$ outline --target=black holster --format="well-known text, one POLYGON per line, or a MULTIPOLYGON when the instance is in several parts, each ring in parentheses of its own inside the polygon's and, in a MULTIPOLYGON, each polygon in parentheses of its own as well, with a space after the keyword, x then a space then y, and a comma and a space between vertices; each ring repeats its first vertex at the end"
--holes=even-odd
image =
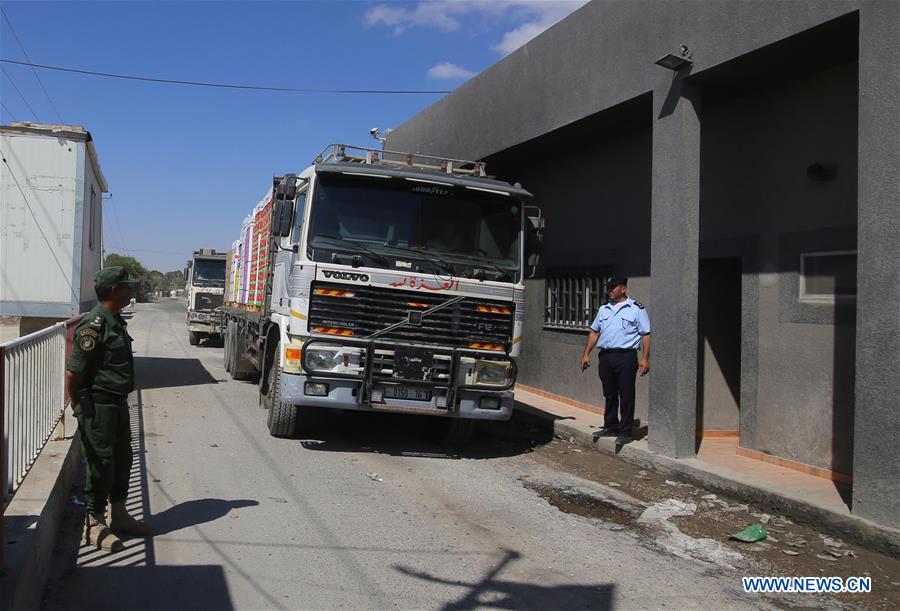
POLYGON ((77 404, 73 410, 77 416, 80 416, 86 418, 92 418, 95 414, 95 410, 94 401, 89 390, 85 389, 80 389, 77 394, 77 404))

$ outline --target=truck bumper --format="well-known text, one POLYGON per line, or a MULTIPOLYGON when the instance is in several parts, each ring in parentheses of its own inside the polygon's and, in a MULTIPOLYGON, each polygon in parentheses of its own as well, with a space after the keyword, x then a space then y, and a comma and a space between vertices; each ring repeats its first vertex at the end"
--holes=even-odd
POLYGON ((188 330, 194 332, 209 333, 207 334, 216 335, 220 334, 220 325, 217 323, 192 321, 188 323, 188 330))
POLYGON ((380 401, 359 401, 358 396, 363 382, 321 377, 313 377, 303 374, 292 374, 284 373, 281 377, 282 384, 281 397, 285 402, 299 405, 360 411, 404 413, 478 420, 503 421, 510 419, 514 408, 514 391, 483 391, 462 389, 457 392, 453 406, 441 405, 440 396, 434 393, 429 401, 394 399, 384 399, 380 401), (323 396, 312 396, 306 393, 306 382, 327 384, 327 394, 323 396), (483 397, 496 400, 482 401, 483 397))

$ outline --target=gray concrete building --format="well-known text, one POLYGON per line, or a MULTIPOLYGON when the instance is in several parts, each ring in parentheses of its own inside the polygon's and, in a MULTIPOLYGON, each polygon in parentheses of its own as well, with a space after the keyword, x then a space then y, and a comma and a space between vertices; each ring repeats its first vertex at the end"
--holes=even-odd
POLYGON ((520 383, 595 406, 602 401, 595 368, 583 375, 577 366, 589 322, 601 296, 600 280, 608 271, 630 276, 629 293, 647 306, 653 322, 652 374, 639 380, 637 416, 648 424, 650 449, 674 458, 693 456, 704 435, 737 434, 746 455, 775 456, 846 484, 852 513, 895 527, 900 526, 900 185, 900 5, 896 2, 609 2, 595 0, 394 130, 386 145, 391 149, 486 160, 490 174, 521 183, 535 195, 547 218, 542 266, 529 285, 520 383), (668 52, 680 56, 684 44, 692 64, 674 71, 654 63, 668 52))

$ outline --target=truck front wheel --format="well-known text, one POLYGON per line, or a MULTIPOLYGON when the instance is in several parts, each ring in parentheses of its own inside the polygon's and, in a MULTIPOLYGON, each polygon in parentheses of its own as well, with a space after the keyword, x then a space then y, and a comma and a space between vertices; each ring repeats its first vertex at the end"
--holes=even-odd
POLYGON ((438 439, 441 444, 453 447, 458 447, 466 445, 470 441, 474 428, 474 421, 469 419, 453 418, 443 418, 438 420, 438 439))
POLYGON ((200 344, 201 336, 200 332, 193 331, 189 331, 189 342, 191 346, 197 346, 200 344))
POLYGON ((297 406, 283 402, 281 398, 281 371, 276 363, 268 377, 269 381, 268 393, 260 396, 268 410, 267 423, 271 435, 280 438, 293 437, 297 428, 297 406))

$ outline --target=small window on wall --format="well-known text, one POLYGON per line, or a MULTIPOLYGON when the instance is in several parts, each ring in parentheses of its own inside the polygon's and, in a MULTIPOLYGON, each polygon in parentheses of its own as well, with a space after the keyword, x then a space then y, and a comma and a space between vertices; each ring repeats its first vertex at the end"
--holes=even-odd
POLYGON ((837 300, 855 299, 857 291, 857 251, 831 251, 828 252, 801 253, 800 270, 799 295, 801 301, 822 302, 833 302, 837 300))
POLYGON ((544 328, 558 329, 586 330, 592 322, 599 308, 605 299, 606 290, 605 279, 608 275, 607 270, 548 270, 546 280, 546 296, 544 320, 544 328))
POLYGON ((95 244, 96 240, 95 236, 96 232, 96 193, 92 185, 91 189, 89 209, 89 250, 95 250, 95 244))

